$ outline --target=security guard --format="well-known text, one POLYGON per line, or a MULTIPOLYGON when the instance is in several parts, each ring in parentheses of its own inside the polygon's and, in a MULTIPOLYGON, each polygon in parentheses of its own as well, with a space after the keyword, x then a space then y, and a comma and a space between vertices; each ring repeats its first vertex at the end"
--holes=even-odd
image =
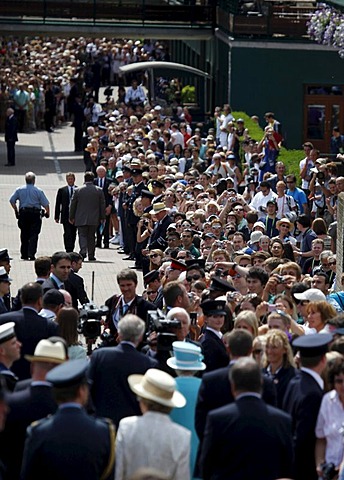
MULTIPOLYGON (((10 261, 13 259, 9 256, 8 249, 2 248, 0 248, 0 268, 4 267, 7 274, 9 275, 11 269, 11 265, 10 261)), ((9 290, 9 293, 3 296, 3 301, 7 311, 11 311, 11 295, 9 290)))
POLYGON ((42 215, 49 219, 49 202, 43 191, 35 186, 36 175, 32 172, 27 172, 25 176, 26 185, 17 188, 10 198, 10 203, 15 212, 16 217, 18 220, 18 226, 21 231, 21 259, 26 260, 35 260, 35 256, 37 249, 38 237, 41 230, 42 219, 42 215), (17 201, 19 201, 19 211, 17 205, 17 201))
POLYGON ((57 412, 52 416, 34 423, 28 428, 23 458, 21 478, 25 480, 74 480, 79 478, 85 480, 105 480, 113 477, 115 431, 111 420, 89 417, 83 407, 87 404, 89 394, 86 374, 88 364, 87 360, 72 360, 64 363, 51 370, 46 376, 46 381, 53 385, 53 394, 59 406, 57 412))

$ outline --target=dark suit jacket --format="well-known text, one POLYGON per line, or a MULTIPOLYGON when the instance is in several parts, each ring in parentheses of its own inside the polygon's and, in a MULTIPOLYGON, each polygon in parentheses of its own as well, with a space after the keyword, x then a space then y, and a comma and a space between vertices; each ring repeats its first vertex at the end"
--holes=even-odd
POLYGON ((22 344, 21 351, 21 358, 13 364, 11 370, 17 375, 20 380, 30 377, 30 363, 23 357, 26 355, 33 355, 35 348, 40 340, 53 336, 57 336, 59 334, 58 325, 51 320, 43 318, 30 308, 23 307, 21 310, 7 313, 0 316, 0 326, 8 322, 14 322, 16 335, 18 339, 22 344))
POLYGON ((0 435, 0 452, 1 458, 7 468, 7 477, 13 480, 19 479, 22 457, 23 453, 27 427, 33 422, 46 417, 46 416, 55 412, 57 407, 52 395, 51 387, 47 385, 36 385, 14 393, 7 399, 9 410, 7 417, 5 430, 0 435))
POLYGON ((6 119, 5 126, 5 142, 17 142, 18 140, 17 132, 18 130, 18 126, 16 117, 13 114, 11 117, 7 117, 6 119))
POLYGON ((85 290, 83 278, 71 270, 68 279, 65 283, 65 288, 70 294, 72 298, 73 307, 78 310, 78 299, 82 305, 86 303, 90 303, 85 290))
POLYGON ((149 239, 148 247, 150 250, 155 249, 159 249, 164 250, 167 246, 166 238, 166 234, 168 226, 172 223, 172 218, 167 214, 160 223, 159 221, 154 228, 152 233, 149 239))
MULTIPOLYGON (((234 402, 234 398, 231 389, 231 385, 229 379, 229 370, 233 364, 231 364, 227 367, 223 368, 204 374, 202 380, 198 394, 195 415, 195 426, 198 437, 202 440, 206 422, 207 414, 211 411, 234 402)), ((263 386, 262 399, 268 404, 275 406, 277 405, 277 399, 275 387, 271 380, 263 377, 263 386)))
POLYGON ((264 401, 253 396, 246 396, 239 399, 234 403, 212 411, 208 415, 200 462, 204 480, 242 480, 246 479, 265 480, 275 480, 282 477, 291 478, 293 465, 292 458, 292 441, 291 418, 283 412, 273 407, 266 405, 264 401))
POLYGON ((229 362, 229 358, 224 344, 222 340, 213 332, 207 329, 206 329, 204 334, 200 341, 203 350, 204 356, 204 363, 207 365, 206 372, 208 372, 227 366, 229 362))
POLYGON ((83 186, 76 189, 73 195, 70 207, 70 220, 73 220, 76 227, 83 226, 98 226, 101 221, 105 219, 105 204, 104 195, 101 189, 90 182, 86 182, 83 186))
MULTIPOLYGON (((99 480, 107 466, 110 454, 114 446, 110 441, 109 424, 103 419, 89 417, 83 409, 72 407, 61 408, 52 416, 28 428, 27 438, 24 453, 21 477, 26 480, 73 480, 77 479, 90 480, 99 480)), ((105 478, 113 478, 113 473, 105 478)))
POLYGON ((42 284, 43 293, 45 294, 48 290, 54 289, 58 289, 57 283, 50 277, 49 278, 45 280, 42 284))
MULTIPOLYGON (((277 407, 282 409, 282 407, 286 391, 291 380, 293 378, 299 373, 295 368, 291 366, 287 368, 280 368, 276 375, 274 377, 273 382, 275 386, 277 394, 277 407)), ((267 368, 263 368, 263 374, 268 377, 267 368)))
MULTIPOLYGON (((156 310, 157 306, 145 300, 140 296, 136 295, 136 297, 132 303, 127 313, 132 313, 138 316, 145 322, 147 328, 147 314, 149 310, 156 310)), ((117 330, 114 324, 113 319, 113 315, 115 311, 121 295, 116 294, 105 301, 105 306, 109 307, 109 311, 106 317, 106 322, 112 334, 116 336, 117 334, 117 330)))
MULTIPOLYGON (((59 188, 56 196, 55 205, 55 212, 54 219, 63 223, 69 223, 69 208, 70 202, 69 189, 70 187, 66 185, 66 186, 59 188)), ((75 185, 74 188, 78 188, 75 185)))
POLYGON ((130 344, 121 343, 116 347, 103 348, 94 351, 91 357, 89 372, 89 377, 91 381, 91 394, 97 417, 100 416, 111 418, 117 427, 121 419, 128 416, 142 415, 135 395, 129 387, 128 380, 128 376, 132 374, 143 374, 150 368, 157 368, 157 361, 139 352, 130 344))
POLYGON ((316 439, 315 434, 315 427, 323 395, 323 391, 313 377, 308 373, 301 371, 299 375, 293 378, 290 382, 286 392, 283 404, 283 410, 287 412, 292 416, 293 424, 293 438, 295 458, 295 476, 296 480, 316 480, 317 478, 314 452, 316 439))
MULTIPOLYGON (((104 186, 102 187, 103 195, 104 193, 105 205, 106 207, 113 204, 112 197, 109 193, 108 189, 109 189, 110 184, 112 183, 110 179, 106 177, 104 179, 104 186)), ((95 179, 94 180, 94 185, 98 186, 98 178, 97 178, 95 179)))

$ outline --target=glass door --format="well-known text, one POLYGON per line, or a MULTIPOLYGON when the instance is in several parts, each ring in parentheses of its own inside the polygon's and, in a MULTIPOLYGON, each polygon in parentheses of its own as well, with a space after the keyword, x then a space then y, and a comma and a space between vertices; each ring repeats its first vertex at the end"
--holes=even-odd
POLYGON ((330 142, 332 134, 332 130, 334 126, 339 126, 341 133, 344 133, 344 121, 343 117, 344 109, 344 103, 343 88, 340 86, 306 86, 304 101, 304 141, 310 142, 323 154, 330 153, 330 142))

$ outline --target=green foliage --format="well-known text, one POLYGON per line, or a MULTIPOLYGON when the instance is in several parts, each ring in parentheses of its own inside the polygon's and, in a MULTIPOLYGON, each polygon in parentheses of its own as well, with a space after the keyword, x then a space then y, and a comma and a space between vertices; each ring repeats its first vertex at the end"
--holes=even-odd
MULTIPOLYGON (((287 174, 295 174, 299 180, 299 184, 301 182, 299 174, 299 162, 303 159, 305 155, 303 150, 288 150, 282 146, 278 160, 282 161, 286 167, 287 174)), ((264 133, 263 129, 253 121, 251 120, 250 116, 244 112, 236 111, 231 113, 235 119, 242 118, 245 122, 245 127, 248 128, 249 133, 250 137, 259 142, 262 138, 264 133)))
POLYGON ((196 103, 196 91, 195 86, 186 85, 186 86, 182 88, 181 93, 182 104, 189 103, 196 103))

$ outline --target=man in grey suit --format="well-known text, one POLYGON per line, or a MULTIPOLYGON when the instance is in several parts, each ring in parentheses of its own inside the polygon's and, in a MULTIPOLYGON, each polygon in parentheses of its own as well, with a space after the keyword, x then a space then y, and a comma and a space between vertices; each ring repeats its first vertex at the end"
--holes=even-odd
POLYGON ((69 216, 69 221, 77 227, 79 236, 80 254, 84 258, 88 255, 88 261, 95 261, 95 236, 98 225, 105 222, 105 201, 103 192, 101 188, 93 184, 94 176, 93 172, 86 172, 84 176, 84 184, 82 187, 75 189, 71 202, 69 216))

